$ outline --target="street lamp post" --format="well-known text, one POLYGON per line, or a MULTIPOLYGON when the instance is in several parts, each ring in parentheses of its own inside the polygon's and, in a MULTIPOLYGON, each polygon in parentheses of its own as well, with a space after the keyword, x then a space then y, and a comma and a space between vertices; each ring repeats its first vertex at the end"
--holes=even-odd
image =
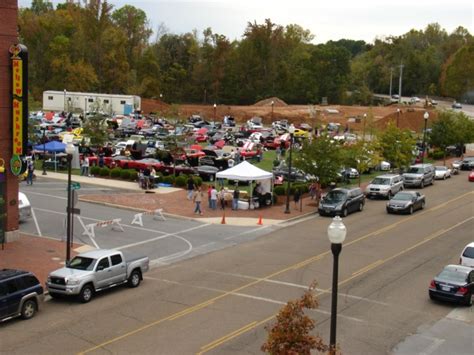
POLYGON ((294 136, 295 128, 293 124, 291 124, 288 129, 290 136, 289 158, 288 173, 287 191, 286 202, 286 207, 284 213, 289 214, 290 212, 290 207, 289 209, 290 201, 290 196, 291 180, 292 160, 292 152, 294 136))
POLYGON ((72 232, 72 200, 71 177, 72 160, 73 154, 75 150, 74 145, 70 142, 66 144, 67 164, 68 172, 67 195, 67 209, 66 232, 66 265, 70 260, 72 232))
POLYGON ((271 104, 271 121, 273 124, 274 112, 274 102, 272 99, 271 104))
POLYGON ((366 123, 367 115, 368 114, 364 113, 363 118, 363 141, 365 141, 365 133, 366 123))
POLYGON ((43 170, 42 175, 47 175, 45 163, 46 159, 46 126, 43 126, 42 128, 43 134, 42 138, 43 146, 43 170))
POLYGON ((425 112, 423 118, 424 116, 424 129, 423 136, 422 151, 422 155, 421 162, 423 165, 424 161, 424 157, 426 149, 425 146, 426 138, 427 122, 429 117, 429 113, 427 112, 425 112))
POLYGON ((65 88, 64 90, 64 112, 68 111, 67 110, 66 105, 66 94, 67 92, 65 88))
POLYGON ((216 113, 217 105, 215 102, 213 106, 214 110, 214 123, 216 120, 216 113))
POLYGON ((338 273, 339 255, 342 249, 342 243, 344 242, 346 235, 346 228, 339 216, 334 217, 332 222, 327 229, 328 237, 331 243, 331 249, 333 256, 333 270, 332 291, 331 312, 330 335, 330 354, 335 354, 336 340, 337 309, 338 280, 338 273))
POLYGON ((396 125, 398 129, 399 127, 399 120, 400 112, 401 112, 399 108, 397 108, 397 118, 396 125))

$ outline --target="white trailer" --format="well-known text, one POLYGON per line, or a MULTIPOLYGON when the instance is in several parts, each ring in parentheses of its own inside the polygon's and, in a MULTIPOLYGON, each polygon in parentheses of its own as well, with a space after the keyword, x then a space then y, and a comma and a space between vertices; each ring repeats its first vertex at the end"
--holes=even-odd
POLYGON ((131 95, 100 94, 96 93, 72 92, 66 90, 62 91, 53 91, 49 90, 43 92, 43 111, 64 111, 68 112, 79 111, 87 112, 92 111, 98 111, 110 114, 129 114, 141 109, 141 99, 139 96, 131 95))

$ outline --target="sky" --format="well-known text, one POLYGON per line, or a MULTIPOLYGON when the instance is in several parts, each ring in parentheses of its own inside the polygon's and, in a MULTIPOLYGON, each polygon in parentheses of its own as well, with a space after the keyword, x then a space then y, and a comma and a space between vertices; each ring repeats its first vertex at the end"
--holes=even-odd
MULTIPOLYGON (((216 0, 212 1, 190 0, 107 0, 117 8, 128 4, 143 10, 147 15, 151 27, 156 34, 158 28, 163 24, 169 33, 180 34, 196 30, 200 33, 209 26, 214 33, 223 34, 231 40, 240 40, 248 22, 261 24, 267 18, 279 25, 297 24, 308 30, 315 36, 314 43, 323 43, 329 40, 349 39, 365 41, 371 43, 377 38, 402 35, 412 29, 423 30, 428 24, 436 22, 449 33, 459 26, 467 28, 474 35, 474 2, 470 0, 433 0, 427 1, 405 0, 335 0, 331 1, 311 0, 216 0)), ((19 0, 19 7, 31 6, 31 0, 19 0)), ((65 1, 52 0, 53 5, 65 1)))

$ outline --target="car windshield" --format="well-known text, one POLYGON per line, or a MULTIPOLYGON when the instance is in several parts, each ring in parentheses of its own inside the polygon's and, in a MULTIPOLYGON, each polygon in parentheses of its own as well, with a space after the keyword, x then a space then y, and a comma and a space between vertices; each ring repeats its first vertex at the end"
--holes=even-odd
POLYGON ((396 200, 408 201, 412 200, 413 196, 412 194, 404 193, 397 193, 394 197, 393 199, 396 200))
POLYGON ((346 197, 346 193, 342 191, 331 191, 326 195, 325 200, 325 201, 331 203, 335 202, 339 202, 344 201, 345 197, 346 197))
POLYGON ((68 266, 68 268, 82 270, 92 270, 95 262, 95 259, 83 257, 74 257, 71 261, 68 266))
POLYGON ((442 171, 446 171, 447 169, 447 167, 441 166, 437 166, 436 165, 435 170, 442 171))
POLYGON ((408 173, 419 174, 423 173, 423 169, 421 168, 419 168, 413 167, 409 169, 408 172, 408 173))
POLYGON ((474 258, 474 247, 467 247, 464 252, 462 256, 465 257, 470 258, 474 258))
POLYGON ((372 184, 377 185, 389 185, 390 183, 390 179, 384 178, 375 178, 372 182, 372 184))
POLYGON ((457 282, 465 282, 466 280, 466 274, 452 269, 444 269, 438 276, 438 278, 445 280, 457 282))

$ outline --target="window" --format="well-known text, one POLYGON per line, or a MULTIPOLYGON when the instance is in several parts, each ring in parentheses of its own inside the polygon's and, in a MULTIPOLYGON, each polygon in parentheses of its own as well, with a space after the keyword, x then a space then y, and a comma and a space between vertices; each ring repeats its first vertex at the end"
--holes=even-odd
POLYGON ((93 102, 94 102, 93 98, 88 98, 88 102, 92 103, 93 102))
POLYGON ((17 284, 16 285, 15 280, 11 279, 13 280, 8 280, 5 284, 7 290, 7 294, 12 294, 19 290, 18 289, 17 284))
POLYGON ((464 252, 462 256, 465 257, 470 258, 474 258, 474 248, 472 247, 467 247, 464 252))
POLYGON ((0 284, 0 297, 2 297, 6 295, 7 295, 7 291, 6 287, 2 284, 0 284))
POLYGON ((68 101, 71 102, 72 100, 72 98, 70 97, 68 97, 68 101))
POLYGON ((53 96, 48 96, 48 100, 51 101, 53 100, 53 96))
POLYGON ((126 103, 126 101, 125 100, 121 100, 120 103, 121 105, 125 105, 126 103))
POLYGON ((104 99, 103 103, 104 101, 104 104, 109 104, 110 103, 108 99, 104 99))
POLYGON ((101 259, 98 264, 97 269, 97 270, 102 269, 104 269, 109 268, 110 264, 109 263, 108 257, 101 259))
POLYGON ((26 288, 30 288, 35 286, 39 284, 39 282, 34 276, 30 275, 26 275, 21 278, 21 279, 23 283, 23 287, 26 288))
POLYGON ((122 258, 120 254, 115 254, 117 255, 112 255, 111 258, 112 265, 117 265, 122 263, 122 258))

